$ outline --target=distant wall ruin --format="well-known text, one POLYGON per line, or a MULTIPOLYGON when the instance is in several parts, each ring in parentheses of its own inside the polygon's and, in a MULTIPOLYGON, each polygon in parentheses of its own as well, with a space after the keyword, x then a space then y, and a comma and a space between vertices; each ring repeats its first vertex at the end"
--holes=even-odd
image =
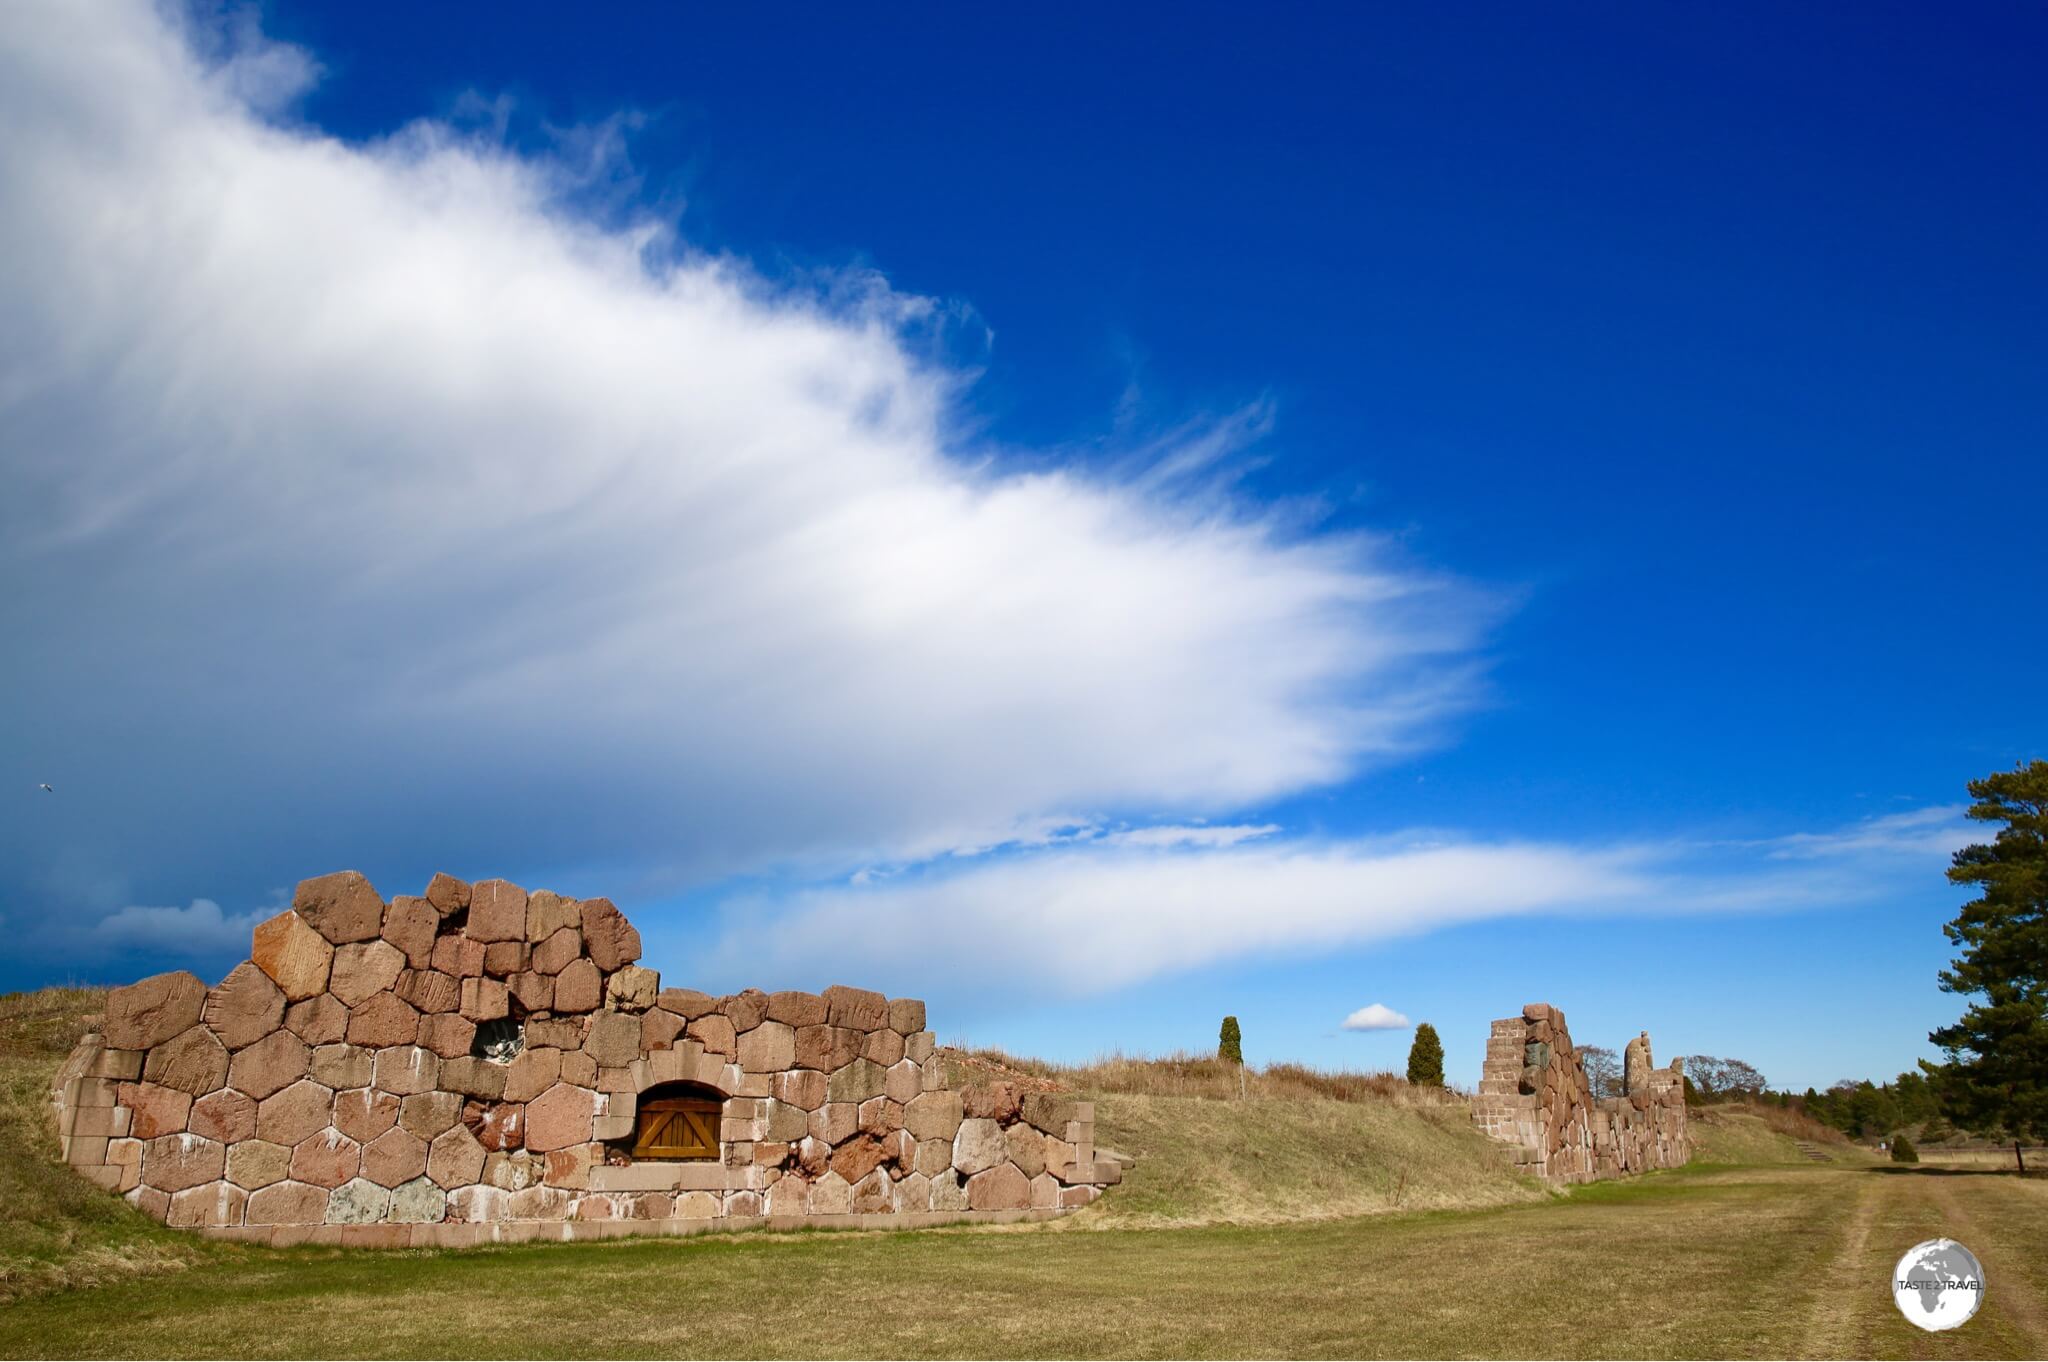
POLYGON ((1549 1182, 1576 1183, 1683 1165, 1690 1159, 1682 1059, 1663 1069, 1653 1068, 1647 1031, 1628 1043, 1624 1059, 1624 1096, 1595 1099, 1582 1062, 1572 1043, 1562 1011, 1545 1003, 1526 1005, 1520 1015, 1493 1022, 1480 1087, 1472 1107, 1475 1124, 1487 1134, 1512 1146, 1516 1164, 1549 1182))
POLYGON ((492 879, 474 885, 438 874, 422 896, 383 900, 360 873, 341 872, 300 883, 292 908, 254 928, 251 957, 212 989, 190 973, 162 974, 110 993, 101 1027, 76 1046, 51 1092, 67 1162, 156 1219, 235 1238, 401 1245, 798 1224, 896 1225, 1051 1216, 1088 1204, 1121 1170, 1094 1153, 1092 1104, 983 1071, 936 1045, 921 1002, 847 987, 718 997, 662 986, 656 971, 639 966, 640 935, 607 899, 574 900, 492 879))

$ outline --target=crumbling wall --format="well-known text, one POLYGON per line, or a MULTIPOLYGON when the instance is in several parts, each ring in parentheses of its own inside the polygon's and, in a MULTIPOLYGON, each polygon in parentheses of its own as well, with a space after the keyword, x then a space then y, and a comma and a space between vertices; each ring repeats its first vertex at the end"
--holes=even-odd
POLYGON ((721 996, 663 987, 655 971, 639 966, 640 935, 611 902, 437 875, 424 894, 383 900, 360 873, 341 872, 300 883, 291 909, 254 928, 251 957, 211 989, 191 973, 166 973, 111 992, 101 1027, 73 1050, 52 1090, 66 1159, 82 1173, 164 1222, 257 1239, 459 1244, 484 1238, 567 1237, 601 1222, 680 1230, 757 1223, 905 1223, 1057 1214, 1087 1204, 1121 1169, 1094 1156, 1092 1104, 990 1077, 936 1047, 921 1002, 848 987, 721 996), (719 1103, 715 1160, 635 1160, 632 1154, 640 1094, 678 1082, 719 1103))
POLYGON ((1473 1103, 1474 1122, 1486 1133, 1513 1146, 1515 1162, 1546 1181, 1575 1183, 1683 1165, 1690 1157, 1681 1059, 1664 1069, 1653 1068, 1647 1031, 1628 1043, 1624 1062, 1625 1092, 1622 1097, 1595 1099, 1561 1010, 1539 1002, 1523 1008, 1521 1015, 1493 1022, 1479 1091, 1473 1103))

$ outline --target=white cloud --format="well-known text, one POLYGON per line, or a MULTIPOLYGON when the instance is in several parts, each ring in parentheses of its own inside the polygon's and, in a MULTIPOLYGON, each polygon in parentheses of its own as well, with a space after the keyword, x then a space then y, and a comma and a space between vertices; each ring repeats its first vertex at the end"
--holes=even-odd
MULTIPOLYGON (((886 880, 827 885, 775 897, 736 897, 730 903, 722 960, 770 978, 869 978, 912 991, 948 979, 969 987, 1093 994, 1223 962, 1290 957, 1358 946, 1468 923, 1538 915, 1722 914, 1843 908, 1871 902, 1899 884, 1901 852, 1884 839, 1824 860, 1788 865, 1775 852, 1787 839, 1722 848, 1710 857, 1688 843, 1597 846, 1483 839, 1433 830, 1375 839, 1320 840, 1270 835, 1212 844, 1117 842, 1105 838, 928 867, 886 880)), ((1854 830, 1814 837, 1850 840, 1854 830)))
POLYGON ((116 949, 161 951, 186 954, 235 954, 246 956, 250 948, 251 932, 266 914, 225 915, 215 901, 201 898, 184 907, 127 906, 94 924, 94 935, 100 943, 116 949))
POLYGON ((1816 859, 1874 853, 1949 854, 1974 841, 1988 840, 1987 828, 1965 818, 1966 804, 1936 806, 1870 818, 1844 829, 1822 834, 1793 834, 1766 844, 1777 859, 1816 859))
POLYGON ((1138 847, 1201 846, 1206 847, 1225 847, 1271 835, 1280 831, 1279 824, 1256 825, 1164 825, 1127 829, 1106 835, 1103 840, 1111 844, 1138 847))
POLYGON ((1189 432, 1139 472, 1026 471, 962 436, 953 419, 965 375, 924 360, 904 335, 941 310, 861 276, 781 289, 729 259, 656 260, 657 224, 608 231, 564 208, 556 168, 429 124, 363 147, 263 120, 315 76, 315 62, 242 36, 211 66, 146 2, 15 5, 0 32, 0 367, 0 563, 35 588, 0 599, 0 629, 36 641, 40 666, 11 669, 0 697, 53 733, 89 728, 107 713, 143 715, 96 776, 133 799, 100 809, 89 832, 129 863, 215 865, 260 842, 281 859, 266 875, 397 854, 602 865, 614 893, 630 871, 674 883, 809 857, 821 867, 987 846, 1072 812, 1204 817, 1331 781, 1423 742, 1472 699, 1472 649, 1486 604, 1362 535, 1307 535, 1204 484, 1222 433, 1189 432), (235 800, 185 798, 193 776, 235 800))
POLYGON ((1342 1029, 1354 1031, 1370 1031, 1404 1029, 1412 1024, 1408 1017, 1380 1003, 1372 1003, 1349 1014, 1342 1024, 1342 1029))
POLYGON ((910 958, 928 979, 957 978, 966 984, 1049 986, 1071 994, 1099 992, 1226 960, 1359 945, 1467 921, 1548 911, 1601 910, 1653 898, 1658 883, 1640 850, 1600 851, 1527 843, 1490 844, 1435 838, 1337 842, 1265 839, 1222 846, 1131 846, 1095 841, 936 867, 917 875, 860 884, 823 885, 786 896, 732 901, 724 956, 770 978, 857 977, 897 982, 910 958))

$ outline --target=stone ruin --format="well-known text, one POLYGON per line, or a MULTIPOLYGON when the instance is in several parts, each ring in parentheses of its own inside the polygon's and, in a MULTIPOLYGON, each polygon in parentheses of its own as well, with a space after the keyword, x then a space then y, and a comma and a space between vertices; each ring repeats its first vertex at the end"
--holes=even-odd
POLYGON ((1683 1165, 1690 1159, 1682 1059, 1663 1069, 1653 1068, 1647 1031, 1627 1043, 1624 1064, 1624 1096, 1595 1099, 1561 1011, 1545 1003, 1526 1005, 1519 1016, 1493 1021, 1480 1086, 1472 1105, 1474 1122, 1485 1133, 1512 1146, 1515 1164, 1549 1182, 1576 1183, 1683 1165))
POLYGON ((747 991, 723 997, 669 988, 639 960, 640 935, 611 902, 436 875, 424 894, 383 901, 364 875, 347 870, 300 883, 291 908, 254 928, 251 957, 211 990, 191 973, 164 973, 110 993, 102 1023, 73 1049, 52 1091, 66 1161, 157 1220, 238 1239, 451 1246, 490 1240, 813 1224, 909 1226, 959 1220, 1048 1218, 1087 1204, 1122 1175, 1119 1163, 1095 1155, 1092 1104, 989 1073, 936 1045, 921 1002, 837 985, 821 993, 747 991))

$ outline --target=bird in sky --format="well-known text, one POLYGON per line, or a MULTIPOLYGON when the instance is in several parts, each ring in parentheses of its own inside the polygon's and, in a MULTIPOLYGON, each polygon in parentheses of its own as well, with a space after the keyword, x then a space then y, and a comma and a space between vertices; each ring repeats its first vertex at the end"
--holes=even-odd
POLYGON ((48 783, 41 783, 39 788, 44 791, 54 793, 53 787, 48 783))

